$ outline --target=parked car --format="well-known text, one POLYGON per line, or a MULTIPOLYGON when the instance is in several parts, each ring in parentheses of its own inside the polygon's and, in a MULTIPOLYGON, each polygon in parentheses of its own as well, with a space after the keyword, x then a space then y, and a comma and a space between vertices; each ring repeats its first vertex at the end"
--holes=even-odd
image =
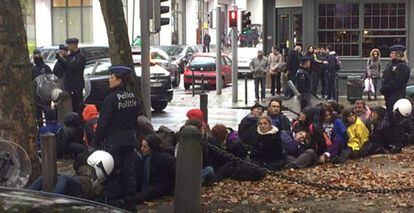
POLYGON ((414 100, 414 85, 410 85, 406 87, 406 97, 409 97, 413 102, 414 100))
MULTIPOLYGON (((85 103, 90 104, 101 104, 106 96, 110 91, 108 87, 109 83, 108 80, 110 76, 109 68, 112 64, 110 58, 104 59, 99 59, 92 63, 88 64, 85 68, 84 74, 85 80, 85 95, 84 99, 85 103)), ((168 71, 161 67, 151 62, 150 70, 151 86, 151 107, 156 111, 161 111, 166 108, 166 107, 173 97, 173 90, 171 82, 171 78, 168 71)), ((141 71, 140 60, 135 59, 135 73, 140 80, 141 75, 141 71)), ((137 85, 141 85, 139 81, 137 85)))
MULTIPOLYGON (((251 72, 249 69, 250 62, 251 62, 253 58, 257 56, 257 52, 258 48, 252 47, 238 47, 237 52, 237 65, 239 69, 238 71, 239 73, 246 72, 251 72)), ((231 54, 229 57, 231 58, 231 54)))
MULTIPOLYGON (((108 58, 109 56, 109 47, 107 46, 88 45, 84 45, 80 44, 79 46, 80 50, 84 55, 86 59, 87 63, 94 60, 104 58, 108 58)), ((59 48, 59 46, 50 46, 48 47, 43 47, 37 48, 41 51, 41 55, 47 65, 49 65, 52 71, 57 60, 55 57, 57 52, 59 48)))
MULTIPOLYGON (((204 84, 215 88, 216 82, 216 58, 215 54, 209 53, 196 53, 189 62, 184 72, 184 88, 188 90, 193 82, 193 72, 194 74, 194 84, 201 85, 202 83, 202 77, 204 80, 204 84)), ((222 75, 221 79, 224 87, 227 84, 231 83, 231 59, 226 55, 222 53, 221 60, 221 65, 222 63, 221 69, 222 75)))
MULTIPOLYGON (((151 48, 150 50, 151 58, 151 62, 152 62, 162 67, 168 71, 170 72, 173 87, 178 87, 180 83, 180 74, 178 70, 178 65, 174 63, 172 63, 172 61, 169 55, 164 51, 160 49, 156 48, 151 48)), ((138 54, 140 58, 141 53, 141 49, 136 47, 135 47, 133 48, 132 49, 132 54, 134 58, 138 54)))
POLYGON ((29 190, 14 188, 2 187, 0 185, 0 212, 82 212, 104 212, 123 213, 128 211, 114 207, 84 199, 61 195, 37 191, 33 191, 29 190))
POLYGON ((156 48, 160 49, 164 51, 171 57, 172 61, 173 64, 177 64, 179 68, 179 72, 182 73, 184 72, 186 66, 194 54, 201 52, 197 45, 174 45, 166 46, 168 45, 164 45, 162 46, 154 46, 154 48, 156 48))

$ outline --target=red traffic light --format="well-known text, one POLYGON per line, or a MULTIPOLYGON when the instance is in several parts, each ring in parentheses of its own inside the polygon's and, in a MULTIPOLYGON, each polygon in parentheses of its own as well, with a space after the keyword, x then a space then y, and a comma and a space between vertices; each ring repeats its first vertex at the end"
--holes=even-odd
POLYGON ((229 27, 237 27, 237 10, 232 10, 230 11, 229 12, 229 27))

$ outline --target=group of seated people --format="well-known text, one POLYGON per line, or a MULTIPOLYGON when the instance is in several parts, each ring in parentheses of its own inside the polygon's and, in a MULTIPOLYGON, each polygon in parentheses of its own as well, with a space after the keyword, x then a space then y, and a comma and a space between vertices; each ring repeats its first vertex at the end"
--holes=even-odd
MULTIPOLYGON (((398 117, 399 122, 389 119, 385 108, 379 105, 369 109, 362 100, 356 102, 353 108, 344 108, 339 104, 333 101, 313 107, 306 107, 302 109, 297 118, 291 121, 282 112, 282 100, 275 98, 268 103, 266 115, 264 106, 257 104, 251 107, 250 113, 243 118, 239 124, 237 131, 222 124, 216 124, 210 129, 209 125, 205 122, 203 112, 198 109, 193 109, 187 112, 187 120, 185 124, 196 127, 202 134, 202 169, 201 173, 203 185, 209 185, 227 178, 252 181, 259 180, 265 176, 266 170, 297 169, 327 163, 343 163, 350 159, 376 154, 393 153, 400 152, 402 147, 411 143, 413 138, 412 116, 398 117)), ((135 180, 137 184, 135 200, 137 204, 169 194, 173 194, 175 181, 175 159, 180 143, 181 129, 176 133, 166 127, 162 127, 156 131, 148 120, 139 117, 137 131, 138 142, 136 153, 133 160, 135 167, 135 180)), ((98 117, 97 109, 89 105, 83 114, 83 122, 79 121, 81 117, 70 114, 65 118, 64 127, 58 128, 68 137, 61 142, 61 154, 76 156, 74 167, 76 173, 75 177, 60 176, 54 192, 101 201, 109 196, 102 187, 103 175, 112 172, 111 163, 104 164, 98 168, 87 149, 88 142, 93 141, 93 133, 95 122, 87 122, 98 117)), ((37 180, 32 184, 31 189, 41 190, 41 180, 37 180)))

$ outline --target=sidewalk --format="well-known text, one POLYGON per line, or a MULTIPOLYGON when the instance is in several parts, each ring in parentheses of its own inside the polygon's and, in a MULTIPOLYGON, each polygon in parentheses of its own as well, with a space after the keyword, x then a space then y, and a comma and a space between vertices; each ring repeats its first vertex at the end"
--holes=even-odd
MULTIPOLYGON (((249 109, 254 103, 255 98, 254 91, 254 83, 252 79, 248 79, 247 84, 247 105, 245 102, 245 79, 239 79, 238 84, 238 101, 235 103, 232 102, 232 89, 231 84, 222 89, 222 95, 217 95, 215 90, 205 91, 208 95, 208 108, 222 108, 245 109, 249 109)), ((195 97, 192 96, 192 90, 183 90, 179 89, 174 92, 174 97, 170 104, 170 105, 175 106, 184 106, 199 107, 200 98, 199 97, 201 90, 199 86, 196 86, 195 91, 195 97)), ((363 95, 363 100, 365 100, 368 106, 371 107, 380 105, 385 106, 385 102, 383 96, 379 96, 377 101, 367 101, 367 97, 363 95)), ((347 106, 353 106, 347 100, 346 95, 339 95, 339 103, 346 107, 347 106)), ((271 90, 267 89, 266 94, 266 102, 261 102, 262 105, 267 105, 269 100, 274 97, 270 96, 270 91, 271 90)), ((342 89, 341 94, 345 93, 342 89)), ((326 100, 321 99, 322 102, 326 100)))

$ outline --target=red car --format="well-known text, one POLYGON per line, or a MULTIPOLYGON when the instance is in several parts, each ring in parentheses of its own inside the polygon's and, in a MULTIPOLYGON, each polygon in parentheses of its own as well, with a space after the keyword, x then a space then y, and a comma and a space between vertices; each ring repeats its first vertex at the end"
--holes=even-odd
MULTIPOLYGON (((198 85, 202 85, 202 75, 204 75, 204 84, 215 88, 216 84, 216 57, 215 53, 196 53, 192 58, 188 64, 184 72, 184 88, 188 90, 193 83, 193 71, 194 73, 194 84, 198 85)), ((221 68, 223 87, 231 82, 231 74, 232 76, 231 66, 232 60, 226 55, 222 53, 221 60, 221 68)))

